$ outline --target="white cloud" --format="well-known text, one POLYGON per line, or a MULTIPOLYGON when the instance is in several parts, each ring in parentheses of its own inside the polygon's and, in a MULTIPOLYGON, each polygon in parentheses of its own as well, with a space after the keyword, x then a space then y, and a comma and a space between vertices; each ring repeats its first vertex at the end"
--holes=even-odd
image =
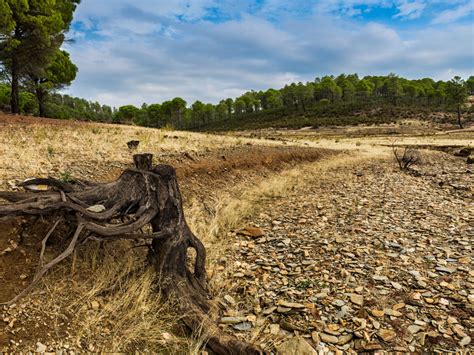
MULTIPOLYGON (((99 1, 83 0, 78 10, 78 20, 88 22, 88 31, 78 31, 77 43, 69 44, 67 48, 79 69, 78 77, 69 91, 73 95, 99 101, 111 105, 135 104, 161 102, 180 95, 189 103, 198 100, 217 103, 220 99, 237 96, 248 90, 255 89, 278 88, 295 81, 309 81, 320 75, 357 72, 361 75, 380 75, 392 72, 412 78, 430 76, 436 79, 446 79, 453 73, 463 76, 471 75, 474 58, 472 43, 472 26, 448 24, 439 28, 397 29, 382 23, 356 21, 318 12, 301 17, 286 14, 277 21, 262 15, 286 5, 281 0, 272 0, 252 15, 247 14, 219 23, 195 19, 191 21, 178 21, 174 17, 182 11, 188 11, 188 16, 199 16, 213 0, 196 1, 192 10, 187 10, 186 1, 163 2, 163 7, 158 6, 156 1, 147 0, 134 3, 123 0, 114 1, 114 7, 103 6, 104 1, 99 1), (106 37, 90 39, 91 31, 106 37)), ((363 1, 329 1, 325 4, 333 6, 343 3, 350 7, 363 1)), ((226 11, 233 6, 247 7, 249 3, 228 1, 226 11)), ((421 10, 405 10, 405 17, 421 10)), ((387 1, 378 5, 391 6, 387 1)), ((365 4, 377 2, 365 0, 365 4)))
POLYGON ((451 9, 444 10, 435 17, 432 22, 435 24, 442 24, 451 23, 466 17, 470 15, 474 12, 474 0, 471 0, 466 3, 458 6, 458 7, 451 9))
POLYGON ((421 16, 423 11, 426 7, 426 3, 423 1, 410 1, 404 0, 406 1, 401 1, 398 5, 398 10, 399 12, 393 17, 399 17, 411 19, 415 19, 420 17, 421 16))

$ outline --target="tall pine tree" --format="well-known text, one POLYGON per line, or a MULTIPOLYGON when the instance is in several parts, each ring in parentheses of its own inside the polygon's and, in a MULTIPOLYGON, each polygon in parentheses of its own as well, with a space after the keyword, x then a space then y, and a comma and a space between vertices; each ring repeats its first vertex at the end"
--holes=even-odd
POLYGON ((65 34, 69 29, 73 17, 73 13, 80 0, 0 0, 0 61, 10 76, 11 84, 11 112, 16 114, 20 112, 19 97, 19 85, 21 78, 27 75, 33 75, 37 77, 44 77, 46 69, 50 66, 65 38, 65 34))

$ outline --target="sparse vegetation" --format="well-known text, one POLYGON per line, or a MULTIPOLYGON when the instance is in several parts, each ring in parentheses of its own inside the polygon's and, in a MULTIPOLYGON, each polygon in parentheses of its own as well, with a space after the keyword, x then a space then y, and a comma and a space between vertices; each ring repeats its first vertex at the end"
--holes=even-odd
POLYGON ((411 169, 415 165, 419 164, 421 160, 420 154, 418 150, 412 147, 405 147, 403 150, 403 154, 399 152, 398 148, 393 147, 393 153, 398 165, 401 170, 407 171, 411 169))

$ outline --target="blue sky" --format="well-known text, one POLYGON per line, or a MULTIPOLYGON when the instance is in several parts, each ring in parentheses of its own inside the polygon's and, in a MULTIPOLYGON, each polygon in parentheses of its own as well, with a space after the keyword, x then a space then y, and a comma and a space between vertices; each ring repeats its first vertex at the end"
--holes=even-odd
POLYGON ((317 76, 356 72, 360 75, 383 75, 393 72, 409 78, 431 77, 445 80, 457 75, 465 76, 474 75, 474 0, 291 0, 142 0, 82 0, 75 14, 75 19, 69 36, 76 41, 64 45, 79 68, 78 76, 68 91, 69 94, 115 106, 161 102, 177 96, 183 97, 189 104, 196 100, 217 103, 220 99, 237 96, 251 89, 279 88, 293 81, 311 81, 317 76))

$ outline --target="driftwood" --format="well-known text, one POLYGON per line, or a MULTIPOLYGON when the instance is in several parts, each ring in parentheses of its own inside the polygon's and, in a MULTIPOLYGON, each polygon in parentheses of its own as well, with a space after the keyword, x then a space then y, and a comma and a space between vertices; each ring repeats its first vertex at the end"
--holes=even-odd
POLYGON ((152 154, 141 154, 133 156, 136 168, 126 169, 116 181, 104 184, 90 183, 67 183, 50 178, 28 180, 24 185, 47 185, 51 188, 47 191, 29 192, 0 192, 0 198, 11 203, 0 204, 0 218, 12 218, 29 215, 51 219, 52 227, 43 240, 40 258, 40 266, 31 284, 27 288, 8 303, 15 303, 29 292, 49 269, 72 254, 76 246, 92 237, 104 240, 129 239, 152 239, 148 259, 155 269, 161 292, 167 297, 178 301, 178 311, 187 327, 205 339, 209 347, 215 352, 221 354, 257 354, 262 352, 258 347, 244 342, 231 335, 224 333, 209 316, 210 306, 208 302, 205 265, 206 252, 202 243, 191 231, 186 222, 182 206, 182 200, 174 168, 167 165, 152 166, 152 154), (61 221, 66 221, 75 228, 63 252, 45 265, 43 258, 47 240, 61 221), (195 250, 195 261, 191 271, 187 266, 188 247, 195 250))

